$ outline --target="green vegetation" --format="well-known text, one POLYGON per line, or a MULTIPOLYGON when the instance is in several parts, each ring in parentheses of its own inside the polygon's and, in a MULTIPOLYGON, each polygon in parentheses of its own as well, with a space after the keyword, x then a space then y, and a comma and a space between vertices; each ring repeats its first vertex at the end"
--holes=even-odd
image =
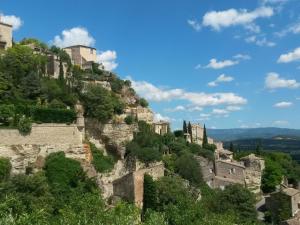
POLYGON ((90 143, 90 147, 92 154, 93 158, 92 163, 97 172, 103 173, 106 172, 110 172, 113 168, 115 163, 113 157, 111 156, 104 156, 103 154, 103 150, 98 149, 94 144, 90 143))
POLYGON ((124 120, 127 125, 130 125, 134 123, 135 121, 134 117, 130 115, 128 116, 126 116, 124 120))
POLYGON ((11 164, 9 160, 9 159, 4 158, 0 157, 0 184, 3 181, 7 180, 9 178, 11 170, 11 164))

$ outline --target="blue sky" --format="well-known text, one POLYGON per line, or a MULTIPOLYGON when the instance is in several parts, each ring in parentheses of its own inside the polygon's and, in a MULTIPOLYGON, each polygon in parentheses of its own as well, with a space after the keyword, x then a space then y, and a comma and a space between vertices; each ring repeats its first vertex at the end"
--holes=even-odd
POLYGON ((31 0, 24 1, 16 0, 2 0, 0 8, 2 19, 15 25, 14 38, 18 41, 25 37, 35 37, 47 43, 62 46, 70 44, 86 44, 96 47, 99 55, 98 60, 104 64, 107 69, 113 70, 123 78, 130 78, 139 94, 147 98, 159 118, 170 119, 173 129, 180 128, 183 119, 204 123, 209 127, 223 128, 242 127, 263 127, 270 126, 300 128, 300 48, 300 0, 230 0, 226 1, 210 0, 116 0, 104 1, 100 0, 70 1, 52 0, 51 4, 45 1, 31 0))

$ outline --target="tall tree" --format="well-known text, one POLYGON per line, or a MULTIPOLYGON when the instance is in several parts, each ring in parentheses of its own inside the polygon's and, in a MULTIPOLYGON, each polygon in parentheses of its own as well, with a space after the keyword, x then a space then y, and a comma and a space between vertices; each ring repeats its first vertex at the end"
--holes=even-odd
POLYGON ((234 146, 232 142, 230 142, 230 148, 228 149, 232 152, 235 152, 234 146))
POLYGON ((187 125, 185 119, 183 122, 183 132, 184 134, 187 133, 187 125))
POLYGON ((148 208, 149 209, 155 209, 157 201, 157 195, 155 182, 154 182, 152 177, 150 175, 146 174, 144 176, 144 185, 143 202, 143 214, 145 214, 148 208))
POLYGON ((190 141, 193 142, 192 135, 192 127, 190 121, 188 124, 188 132, 190 136, 190 141))
POLYGON ((203 139, 202 146, 204 147, 208 144, 208 140, 207 136, 206 127, 204 123, 203 135, 203 139))

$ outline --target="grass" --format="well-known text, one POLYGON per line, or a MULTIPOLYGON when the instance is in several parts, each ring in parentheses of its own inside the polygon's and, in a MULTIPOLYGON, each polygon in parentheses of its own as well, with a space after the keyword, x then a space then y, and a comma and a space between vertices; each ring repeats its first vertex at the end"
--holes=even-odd
POLYGON ((112 156, 106 156, 103 154, 103 150, 97 148, 94 144, 90 143, 90 146, 93 158, 92 163, 97 172, 101 173, 110 172, 114 167, 115 162, 112 156))

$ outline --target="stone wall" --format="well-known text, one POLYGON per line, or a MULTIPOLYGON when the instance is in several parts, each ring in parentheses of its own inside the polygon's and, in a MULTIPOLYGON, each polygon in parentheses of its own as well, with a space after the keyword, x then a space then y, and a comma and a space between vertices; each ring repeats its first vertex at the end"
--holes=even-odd
POLYGON ((0 20, 0 42, 5 42, 5 49, 10 48, 8 47, 12 47, 12 26, 4 23, 3 24, 0 20))
POLYGON ((153 164, 146 168, 140 169, 134 172, 132 172, 118 179, 113 182, 113 192, 114 196, 117 196, 130 202, 131 202, 135 203, 138 207, 142 208, 143 203, 144 183, 144 174, 148 174, 153 177, 154 181, 155 180, 163 176, 164 176, 164 165, 161 163, 156 163, 158 164, 153 164))
POLYGON ((219 160, 218 160, 215 162, 216 166, 216 176, 227 178, 235 180, 240 180, 238 181, 244 182, 245 177, 244 174, 245 167, 242 165, 236 162, 230 162, 219 160))
POLYGON ((76 125, 72 124, 73 125, 59 124, 33 124, 32 127, 31 133, 27 135, 23 135, 16 129, 0 129, 0 145, 47 145, 69 144, 76 145, 82 144, 83 135, 78 129, 76 125))
POLYGON ((212 161, 208 159, 201 156, 195 156, 195 158, 197 161, 200 167, 203 179, 210 187, 213 187, 213 181, 215 176, 214 161, 212 161))

